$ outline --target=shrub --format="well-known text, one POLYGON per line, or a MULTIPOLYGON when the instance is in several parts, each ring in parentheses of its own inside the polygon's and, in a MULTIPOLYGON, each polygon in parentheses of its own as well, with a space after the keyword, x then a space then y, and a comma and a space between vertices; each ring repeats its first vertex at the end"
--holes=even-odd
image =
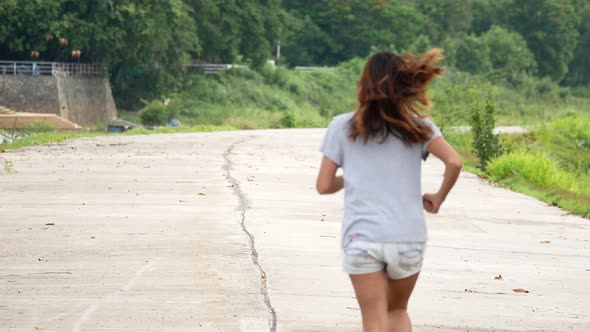
POLYGON ((166 106, 162 102, 158 100, 154 100, 148 104, 141 110, 139 114, 141 121, 143 125, 151 126, 155 126, 164 125, 169 121, 170 115, 169 111, 166 106))
POLYGON ((495 118, 495 106, 492 100, 491 91, 488 90, 483 110, 481 109, 481 105, 477 96, 476 95, 471 121, 473 140, 472 148, 474 153, 478 158, 483 169, 485 170, 489 161, 495 157, 499 156, 502 152, 502 148, 499 137, 494 131, 496 123, 495 118))
POLYGON ((295 116, 290 112, 286 112, 282 115, 281 120, 281 125, 286 128, 292 128, 296 126, 295 116))

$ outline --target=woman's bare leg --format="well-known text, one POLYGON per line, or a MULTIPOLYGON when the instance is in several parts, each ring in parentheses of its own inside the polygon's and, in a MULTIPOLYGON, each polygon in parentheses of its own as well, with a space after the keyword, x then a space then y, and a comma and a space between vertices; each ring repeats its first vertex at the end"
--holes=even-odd
POLYGON ((407 310, 407 305, 419 275, 418 273, 405 279, 395 280, 389 279, 388 286, 387 308, 389 323, 389 331, 396 332, 411 332, 411 322, 407 310))
POLYGON ((388 328, 387 297, 388 278, 384 271, 381 271, 373 273, 360 275, 350 275, 361 311, 363 323, 363 328, 364 332, 386 332, 388 328))

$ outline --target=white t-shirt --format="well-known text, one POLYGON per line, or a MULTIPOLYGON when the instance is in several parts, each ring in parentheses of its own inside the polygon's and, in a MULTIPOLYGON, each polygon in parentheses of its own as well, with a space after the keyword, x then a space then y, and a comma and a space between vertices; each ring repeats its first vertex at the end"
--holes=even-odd
POLYGON ((421 160, 428 156, 427 147, 433 139, 442 135, 437 126, 430 119, 421 119, 434 130, 428 142, 407 146, 397 137, 390 134, 382 144, 380 137, 364 143, 362 136, 353 141, 349 136, 350 123, 353 113, 347 113, 335 117, 329 126, 320 151, 343 169, 345 181, 345 211, 342 226, 342 247, 346 246, 353 238, 370 242, 389 243, 427 242, 427 234, 423 209, 421 186, 421 160))

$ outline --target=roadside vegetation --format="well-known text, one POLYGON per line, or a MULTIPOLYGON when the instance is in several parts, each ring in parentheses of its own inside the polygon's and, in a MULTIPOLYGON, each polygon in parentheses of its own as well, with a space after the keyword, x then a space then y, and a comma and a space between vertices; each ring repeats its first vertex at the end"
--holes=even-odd
POLYGON ((527 133, 509 134, 501 134, 497 136, 500 140, 502 151, 492 158, 484 165, 476 152, 474 141, 481 138, 469 132, 461 132, 453 131, 446 133, 447 139, 460 153, 464 159, 466 169, 488 179, 494 183, 537 198, 551 205, 558 206, 577 215, 590 218, 590 116, 573 113, 569 115, 529 127, 527 133))
POLYGON ((81 131, 59 131, 53 128, 40 125, 26 128, 18 131, 10 130, 0 130, 0 134, 4 137, 5 141, 0 144, 0 153, 10 150, 15 150, 27 147, 48 144, 54 144, 63 142, 68 140, 89 137, 112 135, 126 136, 131 135, 164 134, 204 132, 235 130, 238 128, 227 126, 222 126, 200 125, 177 127, 171 127, 165 126, 151 129, 139 128, 135 128, 129 131, 122 133, 109 133, 103 129, 88 129, 81 131))

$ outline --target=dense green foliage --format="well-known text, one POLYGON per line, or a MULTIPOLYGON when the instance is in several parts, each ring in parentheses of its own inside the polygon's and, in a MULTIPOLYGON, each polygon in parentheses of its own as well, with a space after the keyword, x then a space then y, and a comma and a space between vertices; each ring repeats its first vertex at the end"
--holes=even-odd
POLYGON ((71 50, 81 50, 81 62, 101 62, 109 67, 117 103, 125 107, 137 107, 141 98, 152 98, 178 87, 175 76, 183 70, 183 65, 195 59, 217 62, 237 62, 249 60, 254 65, 262 65, 272 54, 282 30, 284 13, 278 0, 219 1, 215 0, 111 0, 85 1, 60 0, 5 0, 0 3, 0 59, 28 60, 33 50, 40 51, 40 60, 51 61, 73 61, 71 50), (61 43, 62 39, 67 40, 67 44, 61 43))
POLYGON ((269 66, 256 70, 245 68, 237 68, 209 76, 196 73, 184 77, 181 88, 178 92, 167 95, 171 99, 170 108, 176 112, 182 123, 190 125, 195 124, 227 125, 243 129, 297 127, 323 127, 333 115, 352 110, 355 106, 354 81, 358 75, 357 61, 343 64, 337 68, 308 73, 280 68, 274 69, 269 66))
POLYGON ((282 44, 282 56, 279 62, 291 65, 333 65, 359 57, 364 58, 375 48, 387 48, 399 51, 421 51, 432 46, 443 47, 446 51, 448 65, 469 73, 518 85, 523 81, 546 77, 559 85, 590 85, 590 0, 336 0, 316 1, 294 0, 141 0, 122 0, 75 1, 70 0, 5 0, 0 3, 0 59, 31 60, 31 50, 40 51, 40 60, 73 61, 71 50, 81 49, 81 62, 101 62, 109 67, 117 102, 120 106, 135 108, 141 106, 140 99, 151 99, 177 90, 181 87, 177 79, 187 62, 247 63, 259 68, 275 55, 276 46, 282 44))
MULTIPOLYGON (((204 75, 197 73, 186 75, 179 81, 180 88, 176 92, 170 93, 157 100, 158 104, 167 97, 171 99, 170 108, 184 124, 228 125, 243 128, 320 127, 326 125, 334 115, 354 110, 357 104, 355 86, 365 61, 357 58, 328 69, 311 72, 301 72, 282 67, 274 68, 266 66, 258 70, 247 68, 237 68, 214 75, 204 75)), ((507 86, 501 83, 492 84, 484 77, 461 72, 450 68, 445 75, 432 86, 431 93, 433 106, 431 113, 436 123, 445 131, 454 126, 468 125, 473 115, 474 105, 473 96, 481 96, 481 115, 485 114, 486 93, 491 90, 489 104, 493 103, 498 125, 530 125, 561 117, 573 112, 589 113, 589 109, 585 106, 589 99, 573 96, 568 90, 548 81, 528 79, 521 82, 516 86, 507 86)))
POLYGON ((283 13, 278 0, 219 1, 213 0, 146 0, 142 1, 126 0, 75 1, 71 0, 5 0, 0 5, 0 58, 28 59, 31 50, 41 51, 41 60, 68 60, 70 49, 82 49, 82 60, 99 62, 114 66, 126 65, 141 66, 151 65, 176 66, 184 64, 192 58, 201 58, 211 61, 231 62, 246 57, 259 64, 263 64, 271 54, 281 32, 283 13), (57 39, 48 41, 47 37, 66 38, 69 42, 58 50, 54 49, 57 39))
POLYGON ((550 78, 557 82, 567 82, 573 84, 589 84, 590 64, 587 59, 589 29, 590 1, 584 0, 346 0, 317 1, 311 4, 307 1, 297 0, 285 0, 284 5, 289 13, 294 17, 285 52, 288 62, 294 64, 334 64, 356 56, 366 57, 371 50, 370 46, 392 48, 399 51, 416 50, 411 46, 418 40, 428 40, 429 45, 447 49, 448 63, 468 72, 484 74, 494 70, 507 77, 522 72, 550 78))
POLYGON ((154 100, 148 104, 139 112, 139 116, 143 125, 152 126, 161 126, 167 124, 172 117, 169 109, 165 106, 163 102, 158 100, 154 100))
POLYGON ((426 17, 415 9, 404 5, 395 5, 387 1, 364 0, 352 1, 325 1, 285 0, 284 5, 291 14, 293 18, 291 34, 285 45, 284 52, 289 63, 297 65, 333 65, 358 56, 363 57, 367 56, 372 46, 382 48, 388 47, 403 50, 408 49, 414 41, 427 26, 426 17))
POLYGON ((588 141, 588 131, 590 127, 590 118, 569 115, 531 128, 531 132, 516 134, 504 134, 500 135, 506 154, 492 159, 488 164, 485 171, 480 168, 479 160, 472 154, 473 136, 469 133, 448 131, 445 137, 463 156, 467 170, 484 176, 496 183, 545 201, 549 204, 559 206, 578 215, 590 217, 590 170, 579 165, 588 165, 589 154, 579 147, 588 141), (571 140, 565 137, 575 137, 578 139, 571 140))

